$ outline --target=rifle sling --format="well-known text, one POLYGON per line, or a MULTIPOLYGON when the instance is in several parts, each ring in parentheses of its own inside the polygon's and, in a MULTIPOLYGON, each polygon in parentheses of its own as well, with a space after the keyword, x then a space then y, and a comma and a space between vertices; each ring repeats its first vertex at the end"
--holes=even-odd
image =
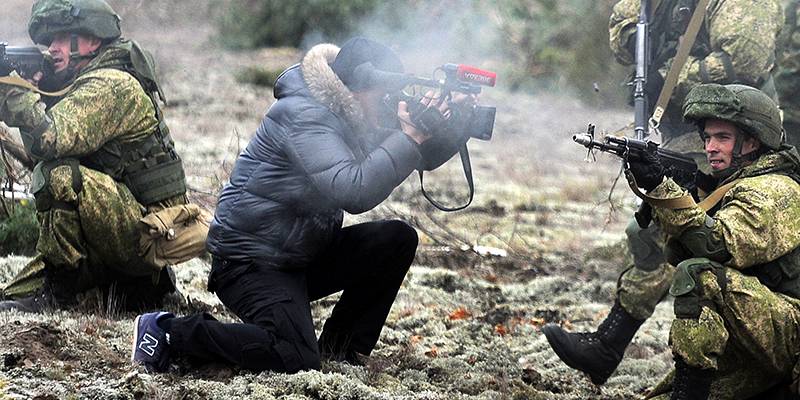
POLYGON ((704 20, 707 6, 710 0, 699 0, 684 34, 681 36, 678 49, 671 65, 659 96, 650 121, 651 126, 658 128, 665 112, 670 99, 677 84, 681 72, 688 58, 704 20))
POLYGON ((652 206, 674 210, 685 209, 697 206, 706 213, 719 203, 723 197, 739 180, 735 180, 717 188, 698 204, 691 195, 685 195, 677 198, 663 199, 650 196, 641 191, 637 185, 635 179, 629 169, 625 169, 625 176, 628 183, 635 195, 652 206))
POLYGON ((22 78, 18 76, 13 76, 9 75, 9 76, 0 77, 0 84, 6 84, 19 87, 24 88, 48 97, 59 97, 64 95, 72 89, 72 85, 69 86, 61 90, 54 92, 49 92, 43 91, 31 83, 22 78))

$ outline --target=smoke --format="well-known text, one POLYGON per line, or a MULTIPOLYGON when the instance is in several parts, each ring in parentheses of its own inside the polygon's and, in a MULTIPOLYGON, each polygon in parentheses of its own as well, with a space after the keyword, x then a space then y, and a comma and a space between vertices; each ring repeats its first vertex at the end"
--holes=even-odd
MULTIPOLYGON (((438 2, 409 0, 396 2, 382 2, 373 12, 357 21, 353 29, 354 35, 364 36, 381 42, 394 49, 403 60, 407 71, 422 76, 429 76, 437 66, 447 63, 469 64, 484 69, 491 69, 499 65, 501 57, 494 45, 501 34, 489 20, 486 6, 479 2, 452 0, 438 2)), ((326 39, 316 31, 304 37, 304 47, 310 47, 326 39)))
POLYGON ((6 42, 10 45, 15 46, 31 46, 32 42, 27 32, 27 23, 30 17, 31 5, 31 0, 2 0, 3 10, 0 14, 0 20, 3 20, 0 24, 0 42, 6 42))

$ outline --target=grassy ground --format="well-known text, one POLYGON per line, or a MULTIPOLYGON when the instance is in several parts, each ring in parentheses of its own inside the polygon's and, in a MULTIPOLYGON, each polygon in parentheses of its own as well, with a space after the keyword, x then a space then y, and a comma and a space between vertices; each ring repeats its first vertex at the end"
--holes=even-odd
MULTIPOLYGON (((628 399, 642 393, 667 371, 672 361, 665 342, 672 313, 668 304, 662 304, 636 337, 617 373, 601 388, 559 362, 538 329, 546 322, 559 322, 574 330, 592 329, 605 317, 612 301, 616 277, 626 262, 622 231, 632 208, 622 186, 612 198, 616 211, 612 211, 607 198, 619 166, 604 156, 596 163, 584 163, 585 152, 571 141, 571 134, 583 131, 590 122, 610 131, 624 125, 630 116, 624 111, 590 109, 578 101, 552 93, 508 93, 499 89, 487 91, 482 101, 499 106, 494 141, 470 144, 477 191, 474 204, 466 211, 450 214, 433 211, 421 197, 415 176, 398 188, 387 202, 370 213, 348 217, 347 224, 384 217, 403 218, 418 227, 423 241, 415 263, 401 290, 372 358, 364 368, 326 362, 321 370, 290 375, 267 372, 254 374, 220 365, 191 366, 182 362, 166 374, 149 375, 128 363, 132 315, 102 304, 89 310, 30 315, 13 312, 0 313, 0 399, 174 399, 183 398, 336 399, 628 399), (481 255, 471 249, 503 249, 505 256, 481 255)), ((187 167, 193 200, 213 208, 214 196, 240 148, 244 146, 272 100, 271 89, 236 82, 237 73, 253 65, 277 70, 296 62, 302 54, 296 49, 273 49, 233 53, 217 48, 211 20, 225 1, 113 1, 123 18, 125 33, 153 51, 159 63, 168 98, 167 119, 187 167)), ((204 286, 209 265, 199 259, 177 267, 180 289, 195 305, 172 306, 180 314, 209 306, 223 320, 236 321, 204 286)), ((426 184, 434 194, 454 203, 464 199, 466 188, 457 159, 426 177, 426 184)), ((29 13, 28 0, 6 0, 0 24, 0 37, 14 44, 28 44, 23 24, 29 13)), ((11 256, 0 261, 0 283, 9 279, 28 259, 11 256)), ((336 300, 332 297, 315 303, 313 309, 318 330, 336 300)))

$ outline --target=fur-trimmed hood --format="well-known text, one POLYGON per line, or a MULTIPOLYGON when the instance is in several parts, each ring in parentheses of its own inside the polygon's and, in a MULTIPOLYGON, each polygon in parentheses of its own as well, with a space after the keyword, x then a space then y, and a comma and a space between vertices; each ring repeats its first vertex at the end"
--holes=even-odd
POLYGON ((359 131, 363 131, 365 122, 363 109, 350 91, 333 71, 329 64, 334 61, 340 49, 337 45, 329 44, 320 44, 311 48, 301 62, 301 68, 305 82, 311 94, 316 100, 347 121, 350 126, 359 131))

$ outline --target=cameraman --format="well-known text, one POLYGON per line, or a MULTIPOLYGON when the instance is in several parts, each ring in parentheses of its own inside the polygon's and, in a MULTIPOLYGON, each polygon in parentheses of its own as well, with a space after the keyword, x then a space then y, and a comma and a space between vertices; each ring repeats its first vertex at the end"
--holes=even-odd
MULTIPOLYGON (((403 73, 402 63, 390 48, 365 38, 353 38, 340 48, 330 44, 315 45, 298 64, 281 73, 274 90, 276 101, 268 111, 256 133, 238 159, 228 183, 222 191, 206 244, 213 256, 208 288, 245 323, 221 323, 207 313, 177 318, 165 311, 140 315, 135 322, 132 360, 158 372, 168 367, 170 352, 210 360, 223 360, 253 371, 270 370, 288 372, 319 368, 321 358, 358 363, 373 350, 401 283, 414 257, 418 241, 416 230, 402 221, 375 221, 342 228, 343 212, 362 213, 378 205, 417 168, 434 168, 450 158, 467 139, 458 135, 426 144, 430 136, 411 124, 406 102, 401 102, 395 111, 384 103, 385 94, 401 89, 396 83, 357 73, 365 63, 371 63, 370 70, 403 73), (309 302, 343 291, 317 341, 309 302)), ((451 114, 445 101, 439 109, 445 118, 451 114)), ((458 99, 463 103, 475 101, 471 96, 458 99)), ((435 100, 428 95, 425 105, 435 100)))

